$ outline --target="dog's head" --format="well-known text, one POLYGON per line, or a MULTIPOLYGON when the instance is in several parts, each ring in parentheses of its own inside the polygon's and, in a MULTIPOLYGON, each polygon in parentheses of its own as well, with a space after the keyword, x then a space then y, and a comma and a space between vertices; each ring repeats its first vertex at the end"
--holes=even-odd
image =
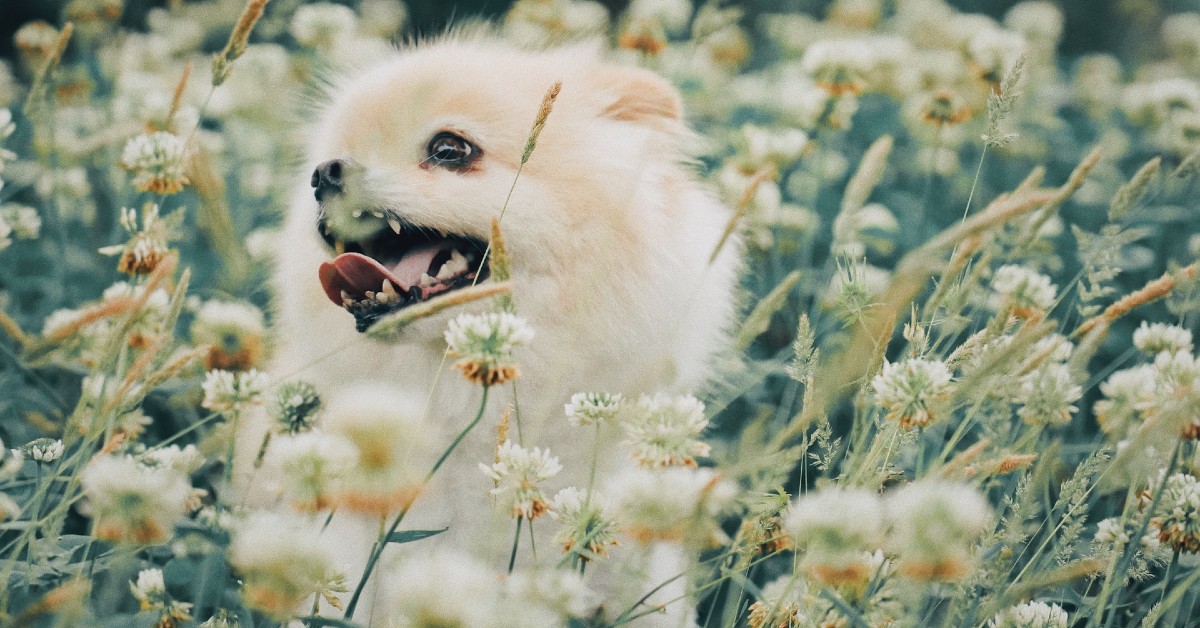
MULTIPOLYGON (((684 137, 679 96, 667 82, 646 70, 606 64, 584 46, 548 52, 526 52, 482 39, 452 39, 418 46, 337 85, 310 142, 311 200, 296 210, 310 214, 312 232, 322 240, 318 281, 329 301, 354 313, 360 332, 385 314, 489 278, 485 253, 492 217, 500 217, 516 284, 538 282, 558 290, 603 291, 606 282, 639 282, 645 261, 664 233, 648 226, 684 221, 677 203, 664 202, 665 187, 686 185, 679 166, 679 140, 684 137), (527 162, 522 164, 534 123, 541 117, 545 125, 527 162), (547 90, 560 81, 562 90, 547 117, 543 107, 547 90), (619 251, 644 251, 629 259, 619 251)), ((543 295, 560 303, 571 294, 543 295)))

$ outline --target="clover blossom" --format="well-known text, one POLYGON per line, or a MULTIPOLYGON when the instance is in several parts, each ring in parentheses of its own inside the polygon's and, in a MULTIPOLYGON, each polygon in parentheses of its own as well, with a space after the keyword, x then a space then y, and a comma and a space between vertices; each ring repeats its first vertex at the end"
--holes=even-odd
POLYGON ((386 576, 386 595, 381 596, 386 602, 386 615, 393 626, 432 627, 439 626, 463 628, 496 625, 502 600, 496 581, 497 577, 487 565, 460 551, 451 550, 409 554, 386 576))
POLYGON ((1152 496, 1161 489, 1162 493, 1151 521, 1151 525, 1157 532, 1159 541, 1178 552, 1200 553, 1200 479, 1188 473, 1176 473, 1167 478, 1165 487, 1161 487, 1164 473, 1160 472, 1158 477, 1142 494, 1143 503, 1148 504, 1152 496))
POLYGON ((802 564, 813 579, 828 584, 865 583, 869 577, 868 564, 862 558, 882 546, 885 523, 882 502, 874 492, 848 488, 831 488, 808 493, 798 498, 791 504, 783 526, 799 548, 804 550, 802 564))
POLYGON ((1070 624, 1068 614, 1057 604, 1050 604, 1034 601, 1011 607, 999 612, 989 623, 989 628, 1067 628, 1070 624))
POLYGON ((325 414, 324 427, 329 434, 341 437, 353 445, 357 453, 357 463, 345 470, 337 500, 341 505, 353 511, 383 516, 406 507, 417 497, 423 484, 423 468, 430 430, 422 424, 420 414, 406 396, 375 386, 364 384, 341 391, 331 399, 325 414))
POLYGON ((601 424, 611 421, 615 418, 621 407, 622 395, 603 392, 585 392, 574 394, 564 408, 568 422, 575 426, 601 424))
POLYGON ((337 570, 335 557, 319 533, 319 526, 293 515, 256 511, 234 526, 228 559, 244 580, 243 598, 248 606, 259 609, 279 620, 286 620, 296 615, 301 604, 316 594, 332 600, 332 593, 342 590, 343 577, 337 570))
POLYGON ((210 349, 205 357, 205 368, 243 371, 259 365, 262 358, 266 331, 262 311, 250 304, 209 300, 198 309, 190 330, 193 342, 198 345, 208 345, 210 349))
POLYGON ((275 423, 275 428, 278 432, 294 434, 312 429, 323 407, 323 402, 314 385, 303 380, 283 383, 278 390, 271 405, 271 416, 275 423))
POLYGON ((63 453, 64 449, 63 441, 61 439, 39 438, 20 446, 19 453, 25 457, 31 459, 40 464, 49 464, 59 459, 63 453))
POLYGON ((11 231, 11 235, 19 239, 30 240, 39 237, 42 221, 36 209, 29 206, 10 203, 0 205, 0 221, 8 225, 11 231))
POLYGON ((94 533, 97 538, 120 543, 141 544, 161 543, 169 538, 174 524, 183 517, 186 503, 192 493, 190 484, 181 472, 170 468, 150 468, 127 456, 108 455, 96 458, 85 467, 81 475, 81 482, 95 525, 94 533))
POLYGON ((183 215, 179 211, 163 219, 159 214, 160 209, 157 204, 147 203, 142 209, 139 222, 139 212, 131 208, 122 208, 120 220, 122 226, 129 235, 129 239, 125 243, 101 248, 99 252, 104 255, 119 255, 117 270, 130 275, 143 275, 151 273, 169 252, 169 243, 177 238, 183 215))
POLYGON ((609 507, 604 497, 598 492, 589 493, 576 487, 568 487, 559 491, 549 502, 549 514, 560 526, 554 537, 554 541, 563 547, 564 552, 578 551, 583 560, 608 557, 608 547, 619 544, 615 537, 617 526, 608 514, 609 507))
POLYGON ((1082 388, 1075 383, 1068 367, 1062 364, 1047 364, 1021 377, 1018 393, 1021 406, 1017 412, 1024 422, 1033 425, 1061 426, 1069 423, 1073 414, 1078 411, 1078 407, 1072 404, 1081 398, 1083 393, 1082 388))
POLYGON ((141 610, 146 611, 160 611, 161 615, 156 627, 161 628, 171 628, 182 622, 190 621, 191 617, 190 612, 192 604, 173 600, 166 590, 162 571, 158 569, 147 569, 139 571, 135 582, 130 583, 131 593, 139 601, 141 610))
POLYGON ((508 312, 488 312, 480 314, 464 313, 450 321, 444 335, 451 356, 459 358, 454 365, 469 381, 487 386, 501 384, 519 377, 519 367, 513 360, 513 353, 516 348, 528 344, 535 334, 525 320, 508 312))
POLYGON ((736 491, 735 487, 710 468, 668 467, 654 470, 639 468, 630 469, 615 477, 606 493, 613 496, 614 510, 623 532, 640 543, 689 541, 704 545, 722 542, 725 538, 717 526, 716 517, 731 501, 736 491))
POLYGON ((935 420, 953 394, 951 371, 943 361, 912 358, 896 363, 885 363, 881 372, 872 379, 871 385, 876 403, 886 410, 886 419, 896 421, 904 429, 927 426, 935 420))
POLYGON ((1165 351, 1173 353, 1180 351, 1191 352, 1193 348, 1192 333, 1188 330, 1178 326, 1159 323, 1150 324, 1143 320, 1141 326, 1133 333, 1133 342, 1135 347, 1147 355, 1153 356, 1165 351))
POLYGON ((202 386, 205 395, 200 406, 213 411, 221 413, 238 411, 244 406, 261 403, 268 381, 267 375, 254 370, 238 373, 218 369, 208 371, 202 386))
POLYGON ((986 529, 993 525, 992 510, 986 499, 975 489, 967 485, 935 480, 922 480, 908 485, 890 494, 886 500, 886 507, 892 530, 888 540, 892 550, 900 556, 898 568, 901 573, 918 580, 957 580, 966 576, 974 564, 972 554, 973 545, 986 529))
POLYGON ((540 448, 526 449, 507 439, 498 449, 496 462, 491 465, 479 464, 479 468, 496 483, 490 494, 503 499, 503 503, 514 517, 532 521, 548 511, 550 505, 540 485, 563 470, 558 458, 550 454, 549 450, 540 448))
POLYGON ((286 434, 273 441, 268 456, 272 467, 279 469, 282 488, 290 497, 293 507, 303 511, 318 511, 334 507, 344 474, 358 462, 358 452, 353 443, 343 437, 314 430, 293 434, 286 434))
POLYGON ((1052 307, 1057 296, 1057 289, 1047 276, 1019 265, 1004 265, 994 271, 991 286, 995 294, 996 308, 1011 307, 1017 315, 1027 316, 1043 313, 1052 307))
POLYGON ((180 192, 190 181, 184 172, 187 149, 185 141, 172 133, 164 131, 157 131, 153 133, 139 135, 129 140, 124 147, 121 162, 122 167, 134 173, 133 185, 140 191, 158 194, 172 194, 180 192))
POLYGON ((691 395, 675 396, 660 393, 653 396, 641 396, 637 405, 622 424, 628 438, 624 443, 632 447, 631 455, 640 466, 648 468, 658 468, 676 466, 695 467, 696 463, 695 457, 709 455, 710 446, 697 438, 708 425, 704 404, 691 395))

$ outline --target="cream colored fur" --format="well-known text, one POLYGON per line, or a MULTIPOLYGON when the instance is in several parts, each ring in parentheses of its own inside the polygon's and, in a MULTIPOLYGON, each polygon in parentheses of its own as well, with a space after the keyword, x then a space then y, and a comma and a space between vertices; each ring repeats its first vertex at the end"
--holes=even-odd
MULTIPOLYGON (((445 314, 413 326, 399 343, 373 342, 354 330, 352 317, 325 297, 317 279, 317 266, 333 256, 314 228, 318 207, 306 178, 317 163, 336 158, 352 159, 364 168, 348 182, 354 202, 392 209, 416 224, 486 239, 491 218, 499 214, 515 178, 526 139, 546 90, 557 80, 563 87, 530 160, 521 172, 501 224, 511 257, 516 309, 535 328, 536 338, 518 354, 522 375, 518 382, 521 436, 526 445, 548 447, 566 467, 549 489, 586 484, 592 449, 592 430, 570 427, 563 416, 563 405, 575 391, 620 391, 632 400, 645 391, 688 391, 702 383, 711 357, 723 346, 733 313, 738 253, 735 241, 711 265, 707 262, 731 214, 696 182, 683 152, 690 135, 682 121, 678 94, 667 82, 648 71, 608 64, 586 46, 528 53, 482 37, 452 38, 407 49, 334 85, 329 103, 311 127, 304 176, 286 216, 274 286, 277 296, 275 378, 312 380, 325 395, 366 383, 403 392, 422 408, 437 443, 446 444, 473 416, 482 393, 443 363, 445 314), (463 173, 419 166, 432 135, 450 129, 474 141, 484 152, 475 169, 463 173)), ((494 393, 484 421, 452 457, 414 507, 405 528, 451 527, 438 541, 468 548, 504 567, 514 522, 504 513, 496 513, 486 494, 492 483, 476 466, 493 460, 496 418, 511 398, 511 386, 494 393)), ((338 513, 332 533, 355 536, 355 547, 346 549, 346 567, 355 578, 378 525, 338 513)), ((612 426, 602 435, 601 472, 625 461, 618 428, 612 426)), ((539 559, 552 565, 558 550, 548 542, 552 522, 539 520, 539 559)), ((486 310, 486 302, 452 312, 486 310)), ((518 564, 529 564, 528 544, 518 564)), ((241 442, 259 442, 252 433, 241 442)), ((335 204, 328 211, 350 211, 335 204)))

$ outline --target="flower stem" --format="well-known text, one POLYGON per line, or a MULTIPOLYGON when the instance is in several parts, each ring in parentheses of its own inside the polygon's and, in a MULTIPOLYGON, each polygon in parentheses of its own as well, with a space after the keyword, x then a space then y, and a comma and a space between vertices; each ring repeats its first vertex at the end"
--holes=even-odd
POLYGON ((508 567, 508 573, 511 574, 514 568, 517 553, 519 545, 521 529, 524 518, 518 515, 515 531, 508 567))

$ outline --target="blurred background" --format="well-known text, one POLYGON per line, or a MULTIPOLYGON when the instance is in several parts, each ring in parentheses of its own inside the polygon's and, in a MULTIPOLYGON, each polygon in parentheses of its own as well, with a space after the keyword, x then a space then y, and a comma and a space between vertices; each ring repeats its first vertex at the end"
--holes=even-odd
MULTIPOLYGON (((1200 0, 1062 0, 1057 2, 1065 16, 1065 32, 1058 53, 1069 56, 1098 51, 1116 52, 1141 58, 1156 51, 1145 49, 1145 43, 1154 39, 1148 36, 1167 14, 1200 8, 1200 0)), ((438 33, 453 20, 469 16, 495 17, 503 14, 514 0, 465 0, 454 2, 439 0, 411 0, 407 3, 410 19, 408 26, 413 34, 438 33)), ((13 52, 12 34, 22 24, 35 18, 55 22, 68 0, 3 0, 4 11, 0 21, 0 56, 11 56, 13 52)), ((719 2, 724 6, 737 6, 745 10, 745 22, 750 25, 760 13, 799 10, 821 17, 832 0, 750 0, 745 2, 719 2)), ((961 10, 982 13, 998 18, 1020 0, 950 0, 950 4, 961 10)), ((127 0, 123 19, 125 26, 143 29, 146 11, 151 7, 167 5, 172 0, 127 0)), ((615 14, 629 4, 629 0, 599 0, 615 14)))

